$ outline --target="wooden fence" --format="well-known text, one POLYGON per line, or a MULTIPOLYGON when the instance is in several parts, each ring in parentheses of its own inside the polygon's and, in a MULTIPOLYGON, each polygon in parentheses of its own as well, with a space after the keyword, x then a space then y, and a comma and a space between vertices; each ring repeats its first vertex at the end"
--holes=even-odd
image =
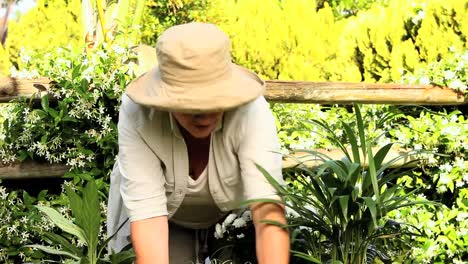
MULTIPOLYGON (((267 81, 267 88, 265 94, 266 99, 273 102, 333 104, 349 104, 355 102, 365 104, 427 105, 459 105, 468 103, 464 94, 449 88, 430 85, 379 84, 331 82, 278 81, 267 81)), ((0 103, 7 103, 16 98, 23 96, 31 98, 39 98, 43 96, 48 96, 47 92, 53 84, 49 79, 43 78, 32 80, 22 80, 10 78, 0 78, 0 103)), ((68 171, 69 167, 63 164, 45 164, 32 161, 4 165, 0 164, 0 179, 12 179, 58 177, 68 171)), ((302 163, 309 167, 316 167, 322 162, 306 153, 297 152, 283 160, 283 168, 290 168, 302 163)), ((338 160, 343 157, 342 151, 322 149, 318 151, 338 160)), ((411 150, 399 149, 392 151, 389 155, 390 159, 411 150)), ((406 159, 398 162, 393 166, 399 166, 414 158, 410 156, 406 159)))

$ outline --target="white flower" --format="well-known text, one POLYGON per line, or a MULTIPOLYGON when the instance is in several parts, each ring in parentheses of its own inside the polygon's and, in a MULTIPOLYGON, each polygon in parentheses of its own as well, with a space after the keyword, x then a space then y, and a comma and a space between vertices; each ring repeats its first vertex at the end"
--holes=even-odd
POLYGON ((20 220, 20 222, 24 224, 28 222, 28 218, 25 216, 23 216, 20 220))
POLYGON ((458 137, 462 132, 460 127, 453 125, 447 125, 449 126, 444 126, 441 131, 441 134, 446 135, 448 135, 454 137, 458 137))
POLYGON ((20 251, 18 255, 22 260, 25 260, 26 256, 25 256, 24 252, 20 251))
POLYGON ((444 71, 444 79, 449 80, 453 79, 456 75, 455 76, 455 72, 449 70, 445 70, 447 71, 444 71))
POLYGON ((236 238, 240 239, 245 237, 246 236, 242 233, 236 236, 238 237, 236 238))
POLYGON ((424 76, 419 79, 419 83, 422 84, 426 85, 430 84, 431 81, 430 80, 427 76, 424 76))
POLYGON ((450 163, 444 163, 446 164, 442 164, 440 167, 441 170, 444 171, 448 172, 452 171, 453 168, 451 164, 450 166, 450 163))
POLYGON ((117 45, 114 45, 112 48, 115 53, 119 55, 124 53, 125 51, 125 49, 117 45))
POLYGON ((439 183, 445 185, 451 182, 452 180, 449 173, 442 173, 440 174, 439 183))
POLYGON ((216 239, 219 239, 224 237, 224 233, 225 231, 223 227, 218 223, 217 225, 216 223, 215 229, 215 233, 214 235, 216 239))
POLYGON ((250 210, 245 210, 247 211, 244 211, 241 217, 242 217, 242 220, 243 218, 246 222, 251 220, 252 219, 251 212, 250 210))
POLYGON ((448 84, 449 87, 454 89, 458 89, 462 91, 465 91, 467 89, 467 85, 462 82, 461 80, 457 79, 455 80, 454 80, 448 84))
POLYGON ((232 225, 237 228, 243 227, 246 226, 246 221, 242 218, 237 218, 239 219, 235 219, 232 225))
POLYGON ((444 193, 448 191, 446 190, 448 190, 446 185, 442 185, 437 187, 437 192, 440 193, 444 193))
POLYGON ((8 197, 8 194, 5 187, 1 186, 0 187, 0 197, 3 201, 4 200, 8 197))
POLYGON ((233 213, 232 213, 228 215, 224 221, 223 224, 224 225, 226 226, 231 224, 234 220, 235 218, 236 220, 237 215, 233 213))

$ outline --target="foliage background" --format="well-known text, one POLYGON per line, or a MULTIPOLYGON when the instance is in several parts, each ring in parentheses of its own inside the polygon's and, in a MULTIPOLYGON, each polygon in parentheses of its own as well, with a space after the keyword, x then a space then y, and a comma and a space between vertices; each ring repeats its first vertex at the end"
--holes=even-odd
MULTIPOLYGON (((468 5, 460 0, 436 1, 312 1, 306 0, 258 1, 236 0, 186 0, 180 1, 152 0, 147 2, 141 27, 121 30, 122 37, 130 31, 139 31, 137 43, 154 44, 159 34, 170 25, 196 20, 216 23, 231 36, 234 61, 253 70, 266 79, 329 81, 404 82, 435 83, 466 91, 468 80, 468 56, 466 39, 468 35, 468 5)), ((116 127, 119 99, 126 86, 136 75, 136 55, 124 36, 112 46, 100 46, 86 55, 80 21, 79 0, 37 2, 39 6, 9 25, 9 34, 5 47, 0 49, 0 69, 2 73, 20 77, 48 76, 57 82, 53 92, 59 103, 44 101, 37 105, 26 101, 0 106, 0 116, 3 126, 0 130, 0 156, 3 162, 31 159, 53 162, 64 162, 72 166, 65 183, 80 189, 87 180, 95 178, 104 198, 107 192, 109 173, 116 155, 116 127)), ((407 178, 401 181, 408 189, 419 188, 423 190, 419 195, 443 203, 443 208, 423 206, 392 212, 396 220, 409 222, 425 232, 427 236, 415 238, 411 248, 395 261, 419 263, 452 263, 468 261, 468 161, 465 156, 468 149, 467 107, 423 107, 374 105, 363 108, 369 136, 379 137, 379 146, 394 140, 404 147, 434 150, 446 156, 432 156, 418 169, 418 179, 407 178), (372 121, 386 113, 400 114, 399 120, 376 128, 372 121)), ((0 242, 0 259, 8 263, 17 261, 44 258, 42 254, 20 248, 25 244, 42 242, 41 232, 34 227, 48 224, 30 205, 39 201, 60 207, 65 213, 68 199, 64 194, 42 194, 33 198, 21 190, 9 190, 1 188, 0 202, 13 209, 0 211, 3 223, 0 234, 7 239, 0 242), (31 219, 24 223, 24 215, 31 219)), ((320 131, 305 121, 319 118, 327 121, 337 135, 344 134, 339 121, 353 118, 346 107, 335 105, 272 104, 284 152, 295 149, 333 148, 330 141, 320 135, 320 131)))

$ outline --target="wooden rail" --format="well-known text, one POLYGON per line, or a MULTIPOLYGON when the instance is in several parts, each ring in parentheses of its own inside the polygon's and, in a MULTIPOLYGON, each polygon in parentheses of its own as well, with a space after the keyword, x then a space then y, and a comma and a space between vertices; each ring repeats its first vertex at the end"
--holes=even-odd
MULTIPOLYGON (((71 167, 63 164, 57 164, 41 163, 33 161, 28 161, 26 162, 18 163, 7 165, 0 164, 0 179, 14 179, 37 178, 55 178, 63 176, 71 167)), ((285 155, 283 158, 283 168, 286 169, 301 166, 305 166, 308 168, 316 168, 324 162, 318 157, 305 152, 298 152, 290 155, 285 155)), ((415 155, 411 155, 410 150, 402 149, 393 149, 389 153, 383 163, 390 162, 395 158, 401 156, 406 157, 391 164, 391 168, 403 166, 405 164, 416 159, 415 155)), ((339 150, 334 150, 318 149, 317 151, 336 160, 345 158, 345 155, 339 150)), ((373 153, 377 152, 377 149, 373 149, 373 153)), ((363 164, 365 164, 365 160, 362 160, 363 164)))
POLYGON ((55 178, 62 177, 65 173, 69 171, 70 167, 66 165, 62 164, 56 164, 42 163, 34 161, 25 161, 27 162, 16 163, 7 165, 3 164, 0 164, 0 179, 15 179, 38 178, 55 178))
MULTIPOLYGON (((314 82, 292 81, 282 81, 272 80, 266 82, 267 86, 265 94, 266 99, 273 102, 307 103, 330 104, 348 104, 352 103, 373 104, 423 105, 456 105, 465 104, 468 102, 463 93, 449 88, 430 85, 385 84, 356 83, 342 82, 314 82)), ((52 83, 49 79, 43 78, 32 80, 21 80, 10 78, 0 78, 0 102, 5 103, 21 96, 30 97, 34 96, 39 97, 46 94, 52 83)))

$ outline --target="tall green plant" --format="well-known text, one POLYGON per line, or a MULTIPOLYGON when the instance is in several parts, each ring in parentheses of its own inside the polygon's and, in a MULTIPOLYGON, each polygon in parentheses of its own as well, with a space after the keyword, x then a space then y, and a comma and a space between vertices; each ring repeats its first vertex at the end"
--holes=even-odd
POLYGON ((140 25, 145 5, 145 0, 138 0, 134 1, 128 0, 120 0, 116 2, 97 0, 82 0, 81 11, 82 9, 82 14, 83 32, 85 33, 85 37, 90 47, 103 43, 111 44, 115 38, 117 33, 122 30, 128 28, 132 29, 132 34, 127 37, 126 41, 135 44, 137 36, 138 28, 140 25))
POLYGON ((323 165, 314 170, 304 167, 298 167, 299 176, 295 177, 294 187, 279 185, 262 167, 258 167, 276 189, 294 216, 289 221, 288 227, 295 231, 291 232, 304 240, 293 247, 293 253, 300 258, 316 263, 334 263, 355 264, 372 263, 376 257, 380 257, 384 262, 389 260, 389 252, 398 249, 392 244, 387 244, 383 242, 399 240, 402 234, 417 235, 405 232, 401 225, 386 218, 388 213, 403 207, 431 203, 425 200, 417 200, 411 199, 418 189, 406 192, 401 185, 396 184, 397 179, 404 176, 412 176, 412 169, 407 168, 407 164, 394 168, 395 162, 406 159, 411 154, 403 154, 389 160, 387 156, 394 143, 388 144, 381 148, 374 154, 372 146, 374 142, 368 138, 365 132, 363 119, 358 105, 355 105, 355 123, 347 123, 343 122, 345 143, 325 121, 315 120, 311 122, 328 133, 326 137, 338 147, 344 153, 344 158, 340 160, 335 160, 325 155, 315 151, 308 151, 313 159, 319 159, 323 160, 323 165))
POLYGON ((66 218, 53 208, 45 206, 36 206, 40 211, 49 217, 51 221, 65 233, 72 235, 85 246, 84 249, 73 244, 69 236, 56 234, 52 232, 47 232, 43 235, 55 246, 61 246, 61 250, 55 247, 40 245, 30 245, 29 247, 37 248, 49 254, 62 256, 67 259, 67 263, 84 263, 88 264, 107 263, 114 263, 114 264, 131 262, 135 255, 130 251, 123 251, 114 255, 110 258, 104 258, 103 253, 112 236, 99 245, 99 240, 101 213, 99 203, 100 201, 97 187, 94 181, 90 181, 83 189, 83 195, 80 196, 67 186, 66 192, 70 202, 70 207, 75 221, 66 218))

